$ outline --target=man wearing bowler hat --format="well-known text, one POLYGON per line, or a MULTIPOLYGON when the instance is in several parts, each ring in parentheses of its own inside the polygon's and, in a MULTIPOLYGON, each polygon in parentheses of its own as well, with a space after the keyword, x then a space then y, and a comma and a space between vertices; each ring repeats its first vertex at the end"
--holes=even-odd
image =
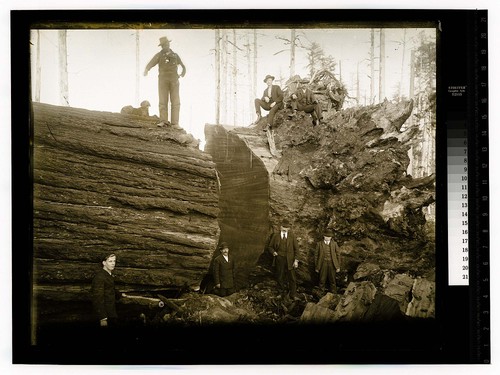
POLYGON ((333 231, 330 229, 326 229, 323 234, 323 239, 317 243, 315 251, 315 270, 319 275, 319 288, 321 292, 324 292, 327 279, 330 284, 330 290, 333 294, 337 292, 335 277, 337 272, 340 272, 340 264, 338 258, 339 247, 336 242, 332 239, 333 235, 333 231))
POLYGON ((158 126, 162 127, 167 125, 171 125, 176 128, 179 128, 180 97, 179 92, 179 77, 184 77, 186 72, 186 68, 178 54, 177 54, 170 49, 170 41, 165 37, 161 37, 160 40, 161 51, 155 54, 146 67, 144 73, 146 77, 150 69, 157 65, 159 70, 158 81, 159 105, 159 112, 160 122, 158 126), (171 121, 168 120, 169 108, 169 100, 171 109, 171 121), (178 73, 178 68, 179 64, 182 68, 180 76, 178 73))
POLYGON ((214 279, 215 285, 215 294, 216 294, 222 297, 228 296, 234 293, 234 274, 235 264, 232 256, 229 255, 229 247, 226 242, 222 242, 219 247, 220 255, 214 259, 213 270, 214 279))
POLYGON ((289 221, 285 219, 281 223, 279 232, 273 233, 269 241, 268 250, 274 258, 273 263, 276 269, 275 271, 278 285, 282 294, 286 296, 286 282, 288 282, 289 296, 293 299, 298 299, 297 294, 296 275, 295 270, 298 266, 299 248, 297 240, 294 234, 290 229, 291 225, 289 221))
POLYGON ((267 88, 264 91, 263 95, 261 99, 257 98, 255 100, 255 109, 257 116, 257 118, 253 124, 257 124, 261 119, 261 108, 269 112, 266 127, 265 125, 264 131, 269 130, 273 127, 274 123, 274 119, 275 115, 278 110, 283 108, 283 99, 284 95, 279 85, 272 85, 275 77, 271 75, 267 75, 263 81, 267 84, 267 88))

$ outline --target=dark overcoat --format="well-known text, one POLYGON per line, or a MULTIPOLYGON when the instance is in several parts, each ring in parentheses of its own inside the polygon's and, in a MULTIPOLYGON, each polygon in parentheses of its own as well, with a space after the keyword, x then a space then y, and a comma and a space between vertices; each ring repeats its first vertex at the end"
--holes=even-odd
POLYGON ((315 270, 317 271, 321 270, 326 254, 329 250, 335 269, 340 269, 340 263, 337 256, 339 249, 338 244, 333 240, 331 240, 329 245, 326 245, 323 240, 317 243, 315 251, 315 270))
POLYGON ((92 296, 92 302, 95 314, 99 320, 106 318, 117 318, 116 305, 116 301, 121 294, 116 290, 113 276, 103 269, 100 269, 95 275, 93 279, 91 292, 92 296))
POLYGON ((235 265, 232 257, 228 254, 228 260, 227 262, 223 255, 220 255, 214 259, 213 270, 214 280, 216 285, 219 284, 221 289, 230 289, 234 288, 234 269, 235 265))
MULTIPOLYGON (((288 270, 293 269, 294 260, 298 260, 299 254, 299 248, 297 240, 293 232, 288 230, 286 241, 287 241, 286 246, 286 250, 287 266, 288 270)), ((281 235, 281 230, 272 234, 271 238, 268 245, 268 251, 272 254, 278 251, 280 245, 281 235)))

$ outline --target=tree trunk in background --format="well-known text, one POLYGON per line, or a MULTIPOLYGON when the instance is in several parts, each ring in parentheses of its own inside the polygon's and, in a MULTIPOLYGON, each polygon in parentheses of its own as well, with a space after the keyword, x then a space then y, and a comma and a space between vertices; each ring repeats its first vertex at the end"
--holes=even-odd
POLYGON ((370 42, 370 102, 369 100, 370 105, 374 105, 374 87, 375 81, 374 83, 375 67, 374 36, 374 29, 371 29, 370 42))
MULTIPOLYGON (((411 51, 410 66, 410 81, 409 94, 409 98, 410 100, 414 99, 414 90, 415 70, 415 51, 413 50, 411 51)), ((409 126, 413 126, 413 116, 410 116, 409 121, 409 126)))
POLYGON ((59 30, 59 73, 60 95, 60 104, 64 106, 69 106, 68 81, 67 58, 67 30, 59 30))
POLYGON ((402 85, 404 74, 405 53, 406 47, 406 28, 403 33, 402 54, 401 70, 400 79, 398 92, 398 96, 400 100, 401 99, 403 95, 402 90, 402 85))
POLYGON ((289 78, 293 77, 295 74, 295 47, 296 31, 297 30, 293 29, 291 31, 291 45, 290 64, 290 76, 289 78))
POLYGON ((385 31, 382 29, 380 29, 380 56, 379 79, 379 102, 383 101, 385 97, 385 31))
POLYGON ((220 112, 221 90, 221 86, 220 88, 221 82, 220 61, 221 57, 220 48, 220 40, 221 38, 219 29, 215 29, 215 82, 216 92, 215 107, 216 105, 215 116, 216 124, 220 124, 220 112))
POLYGON ((237 30, 233 29, 233 53, 232 82, 232 86, 233 106, 232 104, 233 112, 233 125, 236 126, 238 122, 237 118, 238 113, 237 106, 238 101, 237 94, 237 79, 238 75, 237 62, 237 58, 236 35, 236 31, 237 30))
POLYGON ((41 86, 41 73, 40 52, 40 30, 37 30, 36 51, 36 64, 35 93, 35 99, 34 97, 35 102, 40 102, 41 86))
POLYGON ((223 112, 222 123, 227 124, 228 106, 227 74, 227 43, 228 39, 226 30, 222 30, 222 50, 221 63, 223 68, 222 75, 222 79, 221 86, 223 91, 222 95, 223 99, 222 102, 223 108, 223 112))
POLYGON ((359 61, 357 64, 356 79, 356 100, 358 106, 360 103, 360 88, 359 71, 359 63, 360 65, 359 61))
POLYGON ((252 70, 251 53, 250 36, 250 32, 249 30, 246 34, 247 62, 247 68, 248 86, 246 100, 247 98, 247 105, 251 107, 244 106, 246 107, 244 108, 250 108, 248 115, 245 111, 244 116, 244 121, 246 122, 247 121, 251 122, 252 120, 252 112, 251 108, 253 107, 252 102, 253 92, 251 91, 250 82, 252 78, 252 70))
POLYGON ((253 31, 253 43, 254 47, 253 52, 254 50, 253 59, 253 85, 252 90, 254 95, 256 95, 257 91, 257 58, 258 54, 257 35, 255 28, 253 31))
POLYGON ((140 101, 140 76, 141 72, 140 65, 140 37, 139 30, 136 30, 135 36, 136 46, 136 81, 135 100, 137 105, 140 101))

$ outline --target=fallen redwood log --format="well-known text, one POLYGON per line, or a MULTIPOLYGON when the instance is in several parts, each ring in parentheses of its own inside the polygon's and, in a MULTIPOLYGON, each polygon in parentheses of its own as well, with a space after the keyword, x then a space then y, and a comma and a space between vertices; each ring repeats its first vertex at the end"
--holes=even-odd
POLYGON ((198 141, 182 130, 157 128, 154 118, 132 118, 116 113, 102 112, 34 103, 33 182, 34 203, 33 222, 34 245, 33 260, 33 283, 37 298, 69 300, 86 299, 93 275, 101 266, 102 256, 113 252, 117 255, 116 282, 118 288, 125 290, 157 288, 164 289, 198 286, 207 270, 219 237, 218 214, 218 183, 214 164, 210 156, 197 149, 198 141))

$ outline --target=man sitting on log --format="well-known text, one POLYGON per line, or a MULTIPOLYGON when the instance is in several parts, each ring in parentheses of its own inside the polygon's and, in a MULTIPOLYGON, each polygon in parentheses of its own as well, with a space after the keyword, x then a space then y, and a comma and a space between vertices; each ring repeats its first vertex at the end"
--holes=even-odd
POLYGON ((311 89, 307 86, 308 80, 299 80, 296 91, 290 95, 291 102, 291 106, 293 110, 291 117, 295 116, 297 111, 303 111, 312 115, 313 121, 312 120, 313 126, 318 125, 322 119, 322 108, 311 89))
POLYGON ((256 98, 255 101, 255 110, 258 118, 254 121, 253 125, 259 124, 257 123, 262 119, 261 112, 261 108, 269 112, 267 119, 267 123, 263 131, 271 130, 274 125, 274 118, 276 113, 279 109, 283 109, 283 93, 279 85, 272 85, 275 77, 271 75, 267 75, 264 80, 267 86, 263 93, 262 99, 256 98))

